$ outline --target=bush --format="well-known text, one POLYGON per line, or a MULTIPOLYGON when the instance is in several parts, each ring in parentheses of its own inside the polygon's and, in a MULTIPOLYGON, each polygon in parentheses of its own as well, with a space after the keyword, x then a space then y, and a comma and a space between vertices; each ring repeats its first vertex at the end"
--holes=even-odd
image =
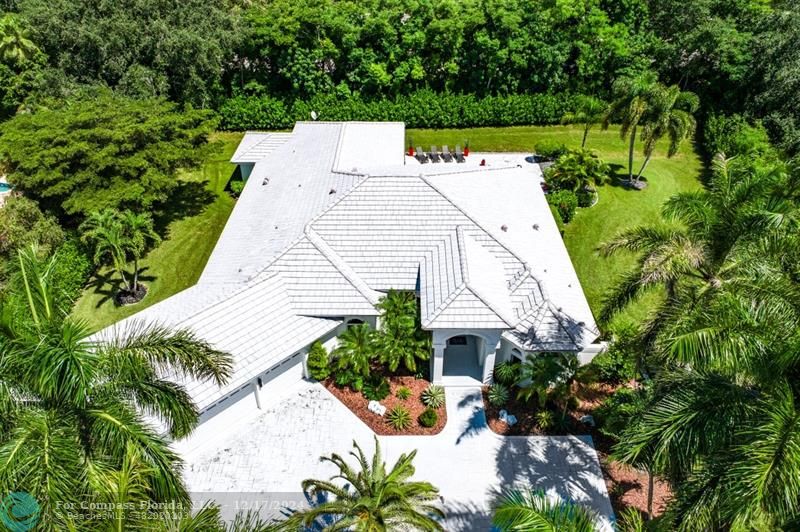
POLYGON ((638 349, 636 338, 636 327, 632 324, 618 325, 614 333, 614 337, 607 350, 596 356, 590 364, 596 368, 598 377, 601 381, 615 384, 636 378, 636 361, 638 349))
POLYGON ((546 195, 548 203, 556 208, 562 220, 565 224, 571 221, 578 206, 578 200, 576 195, 574 192, 567 190, 560 190, 546 195))
POLYGON ((384 377, 380 375, 372 375, 364 381, 363 392, 364 397, 369 400, 380 401, 386 398, 390 393, 390 386, 388 380, 384 377))
POLYGON ((607 398, 603 402, 594 412, 599 429, 605 435, 618 439, 622 433, 631 422, 631 420, 643 413, 645 404, 645 392, 623 387, 616 390, 614 394, 607 398))
POLYGON ((559 211, 552 203, 549 207, 552 215, 556 224, 558 230, 562 237, 565 231, 565 225, 563 220, 559 211))
POLYGON ((398 405, 388 412, 387 417, 387 421, 395 430, 404 430, 410 427, 412 423, 412 418, 409 410, 405 406, 398 405))
POLYGON ((546 169, 544 174, 547 185, 554 190, 568 190, 578 193, 586 190, 593 185, 602 185, 608 181, 610 168, 598 155, 591 150, 585 149, 573 149, 560 155, 554 165, 546 169))
POLYGON ((559 123, 564 113, 573 107, 574 96, 566 94, 535 94, 477 97, 467 94, 438 93, 428 90, 421 90, 408 95, 401 95, 394 98, 365 99, 358 95, 318 95, 306 100, 287 102, 268 96, 237 95, 224 101, 218 110, 222 120, 221 129, 239 131, 250 129, 287 129, 292 127, 297 120, 309 120, 311 111, 317 112, 320 120, 341 121, 403 121, 408 128, 465 128, 485 126, 503 126, 537 124, 543 125, 559 123))
POLYGON ((536 422, 539 428, 544 431, 551 429, 554 426, 555 420, 553 413, 549 410, 541 410, 535 414, 536 422))
POLYGON ((707 119, 703 133, 705 150, 711 157, 723 152, 727 158, 739 155, 768 155, 773 154, 774 150, 770 143, 767 131, 760 123, 752 125, 741 115, 736 114, 731 116, 719 115, 712 115, 707 119))
POLYGON ((364 384, 364 377, 350 369, 345 369, 337 372, 334 378, 335 384, 340 388, 348 386, 355 391, 362 391, 364 384))
POLYGON ((396 397, 402 400, 406 400, 410 398, 412 394, 411 390, 407 387, 403 386, 398 389, 396 393, 396 397))
POLYGON ((442 386, 431 384, 427 389, 422 392, 421 399, 424 405, 433 408, 439 408, 443 406, 445 402, 445 391, 442 386))
MULTIPOLYGON (((330 362, 328 354, 321 342, 315 341, 311 346, 308 355, 307 364, 309 375, 316 380, 325 380, 330 374, 330 362)), ((337 377, 337 384, 339 384, 339 380, 337 377)), ((346 383, 341 386, 349 384, 350 383, 346 383)))
POLYGON ((424 427, 432 427, 436 425, 438 421, 438 413, 434 409, 430 408, 426 408, 418 418, 418 422, 424 427))
POLYGON ((238 198, 241 194, 245 186, 245 182, 237 179, 230 182, 229 185, 230 193, 233 197, 238 198))
POLYGON ((552 140, 543 140, 535 144, 535 150, 536 154, 544 158, 552 160, 556 160, 562 155, 567 152, 567 148, 565 144, 552 140))
POLYGON ((511 361, 504 361, 499 363, 495 366, 493 375, 496 382, 503 384, 510 385, 516 383, 519 373, 519 363, 511 361))
POLYGON ((507 403, 509 399, 510 393, 507 387, 502 384, 497 383, 490 386, 487 394, 488 400, 490 404, 497 407, 502 406, 507 403))

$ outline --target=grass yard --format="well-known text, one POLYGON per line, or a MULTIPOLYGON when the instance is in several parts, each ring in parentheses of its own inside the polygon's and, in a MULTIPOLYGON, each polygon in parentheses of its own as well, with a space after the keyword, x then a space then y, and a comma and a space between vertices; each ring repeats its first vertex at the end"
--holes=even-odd
POLYGON ((111 297, 117 286, 116 276, 108 269, 101 270, 77 302, 72 315, 86 320, 91 328, 96 330, 113 323, 174 294, 194 284, 200 275, 236 202, 224 190, 236 166, 228 162, 243 135, 239 133, 217 133, 210 139, 220 147, 200 168, 186 172, 180 176, 182 188, 193 193, 184 195, 173 206, 176 214, 180 211, 191 214, 170 222, 166 229, 166 235, 161 245, 149 253, 140 265, 142 279, 150 289, 147 295, 140 303, 123 307, 116 306, 111 297))
MULTIPOLYGON (((698 178, 702 170, 701 160, 692 150, 691 144, 685 143, 678 154, 670 159, 666 158, 664 149, 657 150, 645 174, 649 186, 641 192, 614 185, 605 185, 599 189, 600 202, 592 208, 579 209, 574 219, 566 227, 565 242, 592 309, 598 313, 605 292, 614 285, 615 279, 632 265, 632 257, 619 256, 607 259, 599 256, 596 250, 598 244, 611 238, 621 230, 656 219, 663 202, 677 192, 695 189, 700 186, 698 178)), ((538 141, 548 139, 557 140, 571 147, 579 147, 583 129, 573 126, 539 127, 482 128, 463 130, 408 130, 407 136, 413 143, 426 149, 432 145, 464 146, 468 139, 471 151, 503 151, 530 152, 538 141)), ((587 147, 596 150, 605 161, 613 165, 618 175, 627 172, 627 143, 619 138, 619 128, 612 127, 607 132, 596 128, 589 133, 587 147)), ((632 318, 639 317, 647 310, 647 299, 640 304, 632 307, 626 315, 632 318)), ((638 145, 633 167, 642 162, 641 147, 638 145)))

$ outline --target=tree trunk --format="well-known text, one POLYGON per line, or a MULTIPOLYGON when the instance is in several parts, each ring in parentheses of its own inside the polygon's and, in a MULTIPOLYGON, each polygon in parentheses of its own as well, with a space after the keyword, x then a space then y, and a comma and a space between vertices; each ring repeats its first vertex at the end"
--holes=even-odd
POLYGON ((643 173, 651 159, 651 154, 646 155, 646 156, 642 166, 636 178, 637 183, 641 178, 642 177, 643 173))
POLYGON ((138 257, 134 257, 134 271, 133 290, 134 294, 137 291, 138 287, 138 276, 139 272, 138 263, 138 257))
POLYGON ((587 138, 589 130, 591 126, 588 122, 585 126, 582 141, 581 148, 584 148, 587 138))
POLYGON ((648 487, 647 504, 647 508, 648 520, 653 520, 653 503, 654 481, 654 477, 652 471, 648 469, 648 487))
POLYGON ((124 265, 121 265, 118 269, 124 286, 126 290, 130 290, 130 286, 125 275, 124 269, 124 265))
POLYGON ((637 126, 633 126, 630 136, 629 153, 629 167, 628 165, 629 173, 629 181, 632 182, 633 180, 633 161, 634 153, 635 141, 637 130, 637 126))

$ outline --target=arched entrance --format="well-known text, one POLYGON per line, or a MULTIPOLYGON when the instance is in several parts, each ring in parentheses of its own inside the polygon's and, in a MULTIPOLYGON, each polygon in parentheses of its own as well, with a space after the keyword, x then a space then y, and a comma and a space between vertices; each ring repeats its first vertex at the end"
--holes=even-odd
POLYGON ((472 335, 465 334, 453 336, 446 341, 446 346, 444 352, 444 356, 443 379, 447 381, 455 379, 466 379, 471 378, 481 383, 482 378, 482 366, 480 358, 482 338, 472 335))

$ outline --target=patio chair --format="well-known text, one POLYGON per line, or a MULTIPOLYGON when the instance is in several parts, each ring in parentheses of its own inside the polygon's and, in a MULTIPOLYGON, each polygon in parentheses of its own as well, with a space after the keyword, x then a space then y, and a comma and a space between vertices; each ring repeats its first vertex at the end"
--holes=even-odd
POLYGON ((460 145, 456 145, 455 152, 455 159, 457 163, 464 163, 465 161, 465 157, 463 153, 463 151, 460 145))
POLYGON ((415 152, 416 150, 415 158, 422 164, 428 163, 429 162, 429 158, 428 157, 422 149, 418 146, 417 146, 415 152))
POLYGON ((437 163, 441 161, 440 156, 435 145, 431 145, 431 150, 429 154, 430 159, 432 163, 437 163))
POLYGON ((442 150, 442 159, 446 162, 451 162, 453 161, 453 157, 447 145, 443 145, 442 150))

